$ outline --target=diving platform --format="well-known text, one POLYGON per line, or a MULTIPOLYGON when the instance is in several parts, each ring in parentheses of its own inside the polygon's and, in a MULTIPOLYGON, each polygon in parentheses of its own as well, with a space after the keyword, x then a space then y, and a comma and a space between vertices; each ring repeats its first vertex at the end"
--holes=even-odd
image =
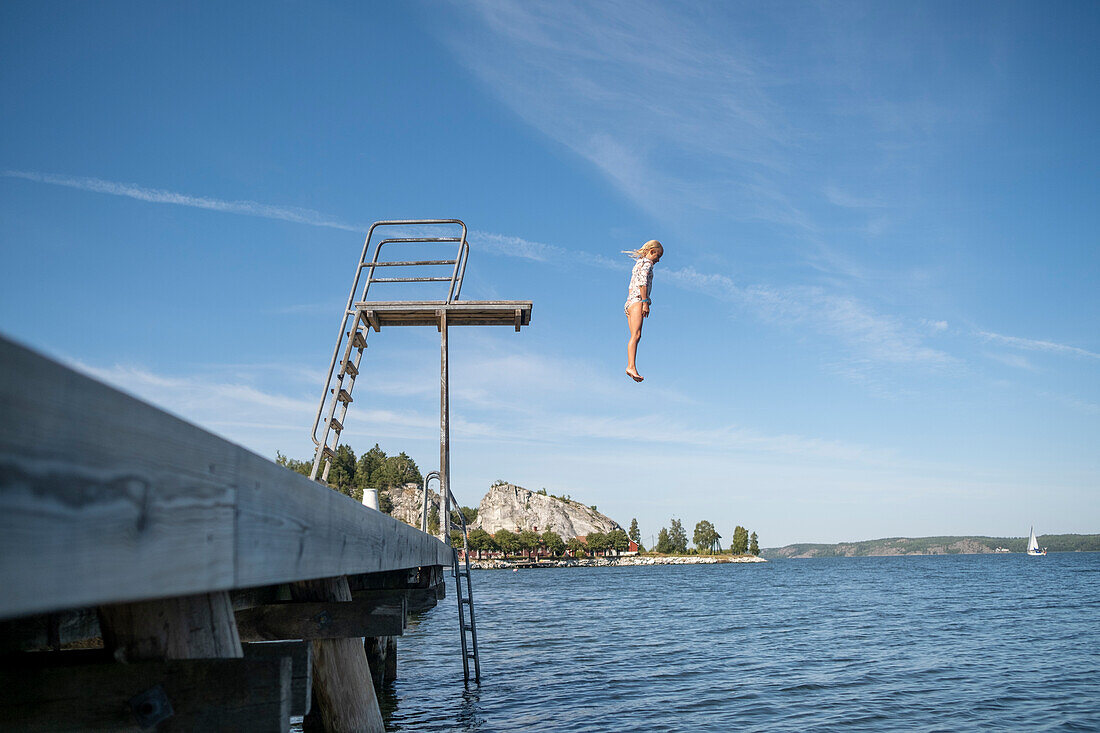
POLYGON ((386 326, 428 326, 439 327, 442 314, 446 314, 447 324, 451 326, 513 326, 516 332, 531 323, 532 301, 381 301, 354 303, 354 308, 362 314, 373 330, 377 331, 386 326))

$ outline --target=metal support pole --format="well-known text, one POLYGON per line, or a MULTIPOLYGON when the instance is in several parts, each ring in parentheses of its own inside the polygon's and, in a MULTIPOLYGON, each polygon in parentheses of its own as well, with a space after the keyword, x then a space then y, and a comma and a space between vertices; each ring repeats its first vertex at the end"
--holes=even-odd
POLYGON ((440 526, 441 540, 449 545, 449 495, 449 404, 448 381, 449 370, 448 361, 448 331, 447 314, 445 310, 438 311, 441 337, 441 352, 440 435, 440 526))

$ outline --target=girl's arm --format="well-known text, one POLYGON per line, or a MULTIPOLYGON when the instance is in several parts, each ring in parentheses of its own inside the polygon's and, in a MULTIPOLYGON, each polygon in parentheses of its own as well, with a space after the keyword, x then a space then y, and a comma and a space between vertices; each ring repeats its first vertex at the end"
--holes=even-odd
POLYGON ((644 284, 640 286, 639 293, 642 303, 642 309, 641 309, 643 317, 648 317, 650 310, 650 303, 648 301, 647 285, 644 284))

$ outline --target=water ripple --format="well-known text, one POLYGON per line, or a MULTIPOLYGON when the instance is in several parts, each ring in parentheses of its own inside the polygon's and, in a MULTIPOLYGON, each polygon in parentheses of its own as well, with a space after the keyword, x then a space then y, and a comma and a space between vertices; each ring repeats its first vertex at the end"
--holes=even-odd
POLYGON ((1017 555, 829 559, 736 565, 474 572, 483 679, 481 685, 463 689, 453 595, 412 624, 399 643, 399 679, 380 696, 389 730, 443 731, 659 731, 682 730, 815 731, 1100 730, 1100 554, 1065 554, 1036 558, 1017 555))

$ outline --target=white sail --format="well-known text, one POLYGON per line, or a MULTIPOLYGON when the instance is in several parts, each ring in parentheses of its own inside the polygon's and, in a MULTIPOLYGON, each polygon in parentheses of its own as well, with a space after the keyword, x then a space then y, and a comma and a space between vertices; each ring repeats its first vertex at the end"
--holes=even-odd
POLYGON ((1038 545, 1037 540, 1032 526, 1028 544, 1027 549, 1028 553, 1038 551, 1038 545))

